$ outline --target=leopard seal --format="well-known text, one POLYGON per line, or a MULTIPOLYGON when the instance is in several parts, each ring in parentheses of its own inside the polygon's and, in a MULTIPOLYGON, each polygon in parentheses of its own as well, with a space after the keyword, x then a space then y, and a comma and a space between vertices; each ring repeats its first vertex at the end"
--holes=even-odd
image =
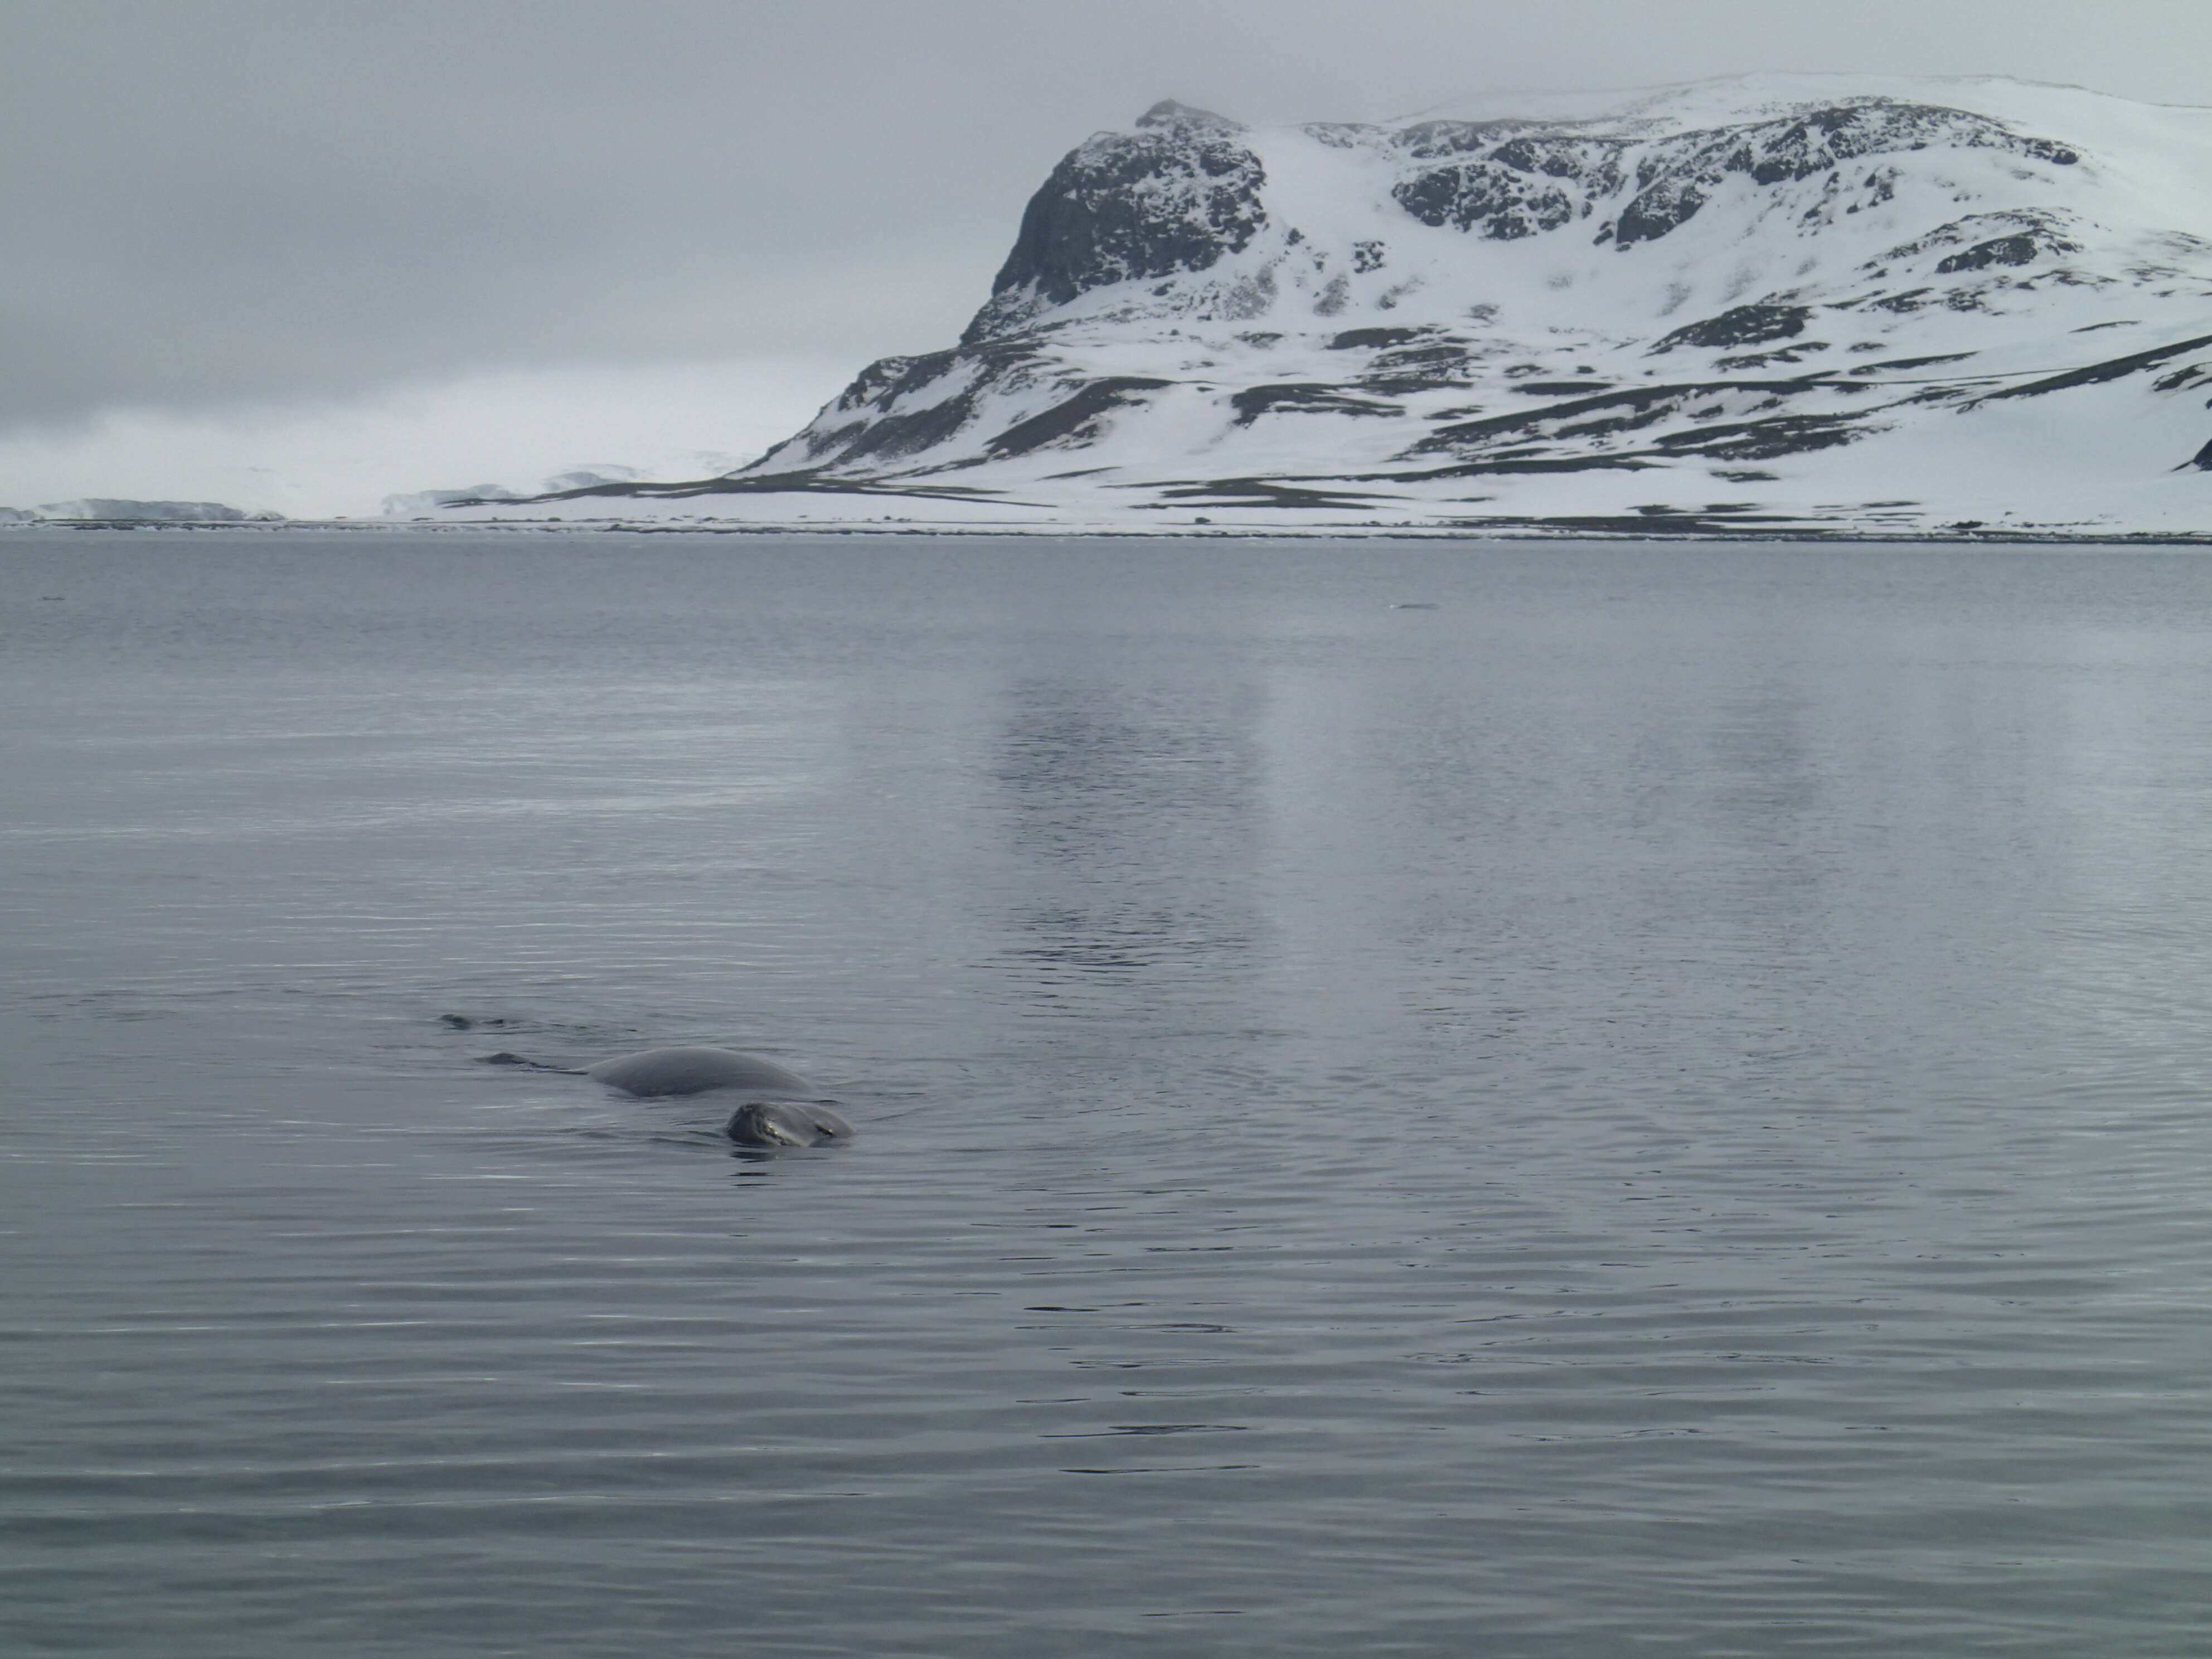
POLYGON ((726 1126, 726 1134, 739 1145, 765 1148, 803 1147, 849 1140, 854 1127, 825 1102, 811 1098, 820 1091, 804 1078, 768 1060, 732 1050, 711 1047, 670 1047, 611 1058, 583 1069, 583 1075, 637 1098, 692 1096, 732 1090, 771 1098, 749 1100, 737 1109, 726 1126))
POLYGON ((705 1046, 676 1046, 616 1056, 580 1069, 549 1066, 507 1051, 482 1057, 483 1063, 585 1076, 635 1098, 674 1098, 732 1090, 759 1097, 739 1105, 725 1127, 727 1136, 742 1146, 768 1148, 800 1147, 847 1141, 854 1130, 808 1080, 770 1061, 730 1049, 705 1046))

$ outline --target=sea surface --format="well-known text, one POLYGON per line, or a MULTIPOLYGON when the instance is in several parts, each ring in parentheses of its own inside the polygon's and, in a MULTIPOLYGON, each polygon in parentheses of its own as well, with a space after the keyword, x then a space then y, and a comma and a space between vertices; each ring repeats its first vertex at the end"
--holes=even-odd
POLYGON ((2070 549, 179 531, 0 535, 0 1652, 184 1659, 1280 1656, 2169 1659, 2212 1643, 2212 568, 2199 553, 2070 549), (810 1075, 861 1132, 848 1149, 746 1155, 720 1136, 728 1101, 629 1102, 578 1077, 480 1063, 502 1049, 557 1066, 671 1042, 736 1045, 810 1075))

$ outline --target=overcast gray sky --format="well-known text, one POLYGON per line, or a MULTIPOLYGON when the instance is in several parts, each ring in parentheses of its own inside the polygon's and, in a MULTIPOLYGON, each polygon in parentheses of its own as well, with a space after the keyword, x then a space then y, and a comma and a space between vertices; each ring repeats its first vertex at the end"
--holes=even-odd
MULTIPOLYGON (((2190 0, 1 0, 0 3, 0 441, 53 445, 137 417, 255 419, 489 377, 756 363, 785 403, 884 352, 947 344, 985 294, 1029 194, 1067 147, 1169 95, 1250 119, 1380 118, 1490 90, 1642 86, 1755 70, 2004 75, 2069 82, 2158 102, 2212 103, 2212 6, 2190 0)), ((699 447, 744 447, 702 431, 699 447)))

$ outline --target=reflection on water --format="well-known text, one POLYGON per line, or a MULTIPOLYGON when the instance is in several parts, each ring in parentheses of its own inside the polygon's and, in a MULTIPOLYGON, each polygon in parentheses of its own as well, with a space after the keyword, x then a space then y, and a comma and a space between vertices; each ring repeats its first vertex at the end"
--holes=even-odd
POLYGON ((11 808, 0 829, 0 980, 11 1062, 0 1211, 16 1244, 0 1328, 13 1349, 0 1597, 11 1651, 178 1655, 1161 1654, 2160 1656, 2191 1651, 2204 1619, 2205 1261, 2212 1256, 2212 894, 2201 845, 2212 788, 2212 570, 2167 554, 1536 544, 1328 545, 210 532, 0 538, 0 679, 11 808), (615 1101, 578 1079, 475 1063, 499 1048, 561 1066, 692 1041, 750 1048, 822 1080, 861 1131, 837 1152, 741 1157, 719 1135, 727 1103, 615 1101))
POLYGON ((1259 769, 1243 688, 1202 687, 1182 697, 1098 681, 1023 678, 1007 688, 1009 711, 994 771, 1008 803, 1008 839, 1021 864, 1036 871, 1008 914, 1017 941, 1006 956, 1025 981, 1031 1011, 1053 1013, 1095 979, 1125 1012, 1160 1006, 1230 976, 1249 977, 1267 924, 1255 882, 1261 824, 1259 769))

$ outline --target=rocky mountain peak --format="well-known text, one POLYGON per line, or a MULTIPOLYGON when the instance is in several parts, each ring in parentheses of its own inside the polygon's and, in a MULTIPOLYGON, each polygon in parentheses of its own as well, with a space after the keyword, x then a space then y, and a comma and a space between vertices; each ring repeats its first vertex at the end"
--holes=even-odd
POLYGON ((993 295, 963 337, 969 344, 1018 331, 1048 310, 1097 289, 1203 270, 1249 246, 1268 217, 1261 194, 1267 174, 1258 157, 1237 139, 1243 129, 1222 118, 1166 101, 1149 111, 1134 132, 1097 134, 1063 158, 1028 204, 1014 246, 994 282, 993 295))

